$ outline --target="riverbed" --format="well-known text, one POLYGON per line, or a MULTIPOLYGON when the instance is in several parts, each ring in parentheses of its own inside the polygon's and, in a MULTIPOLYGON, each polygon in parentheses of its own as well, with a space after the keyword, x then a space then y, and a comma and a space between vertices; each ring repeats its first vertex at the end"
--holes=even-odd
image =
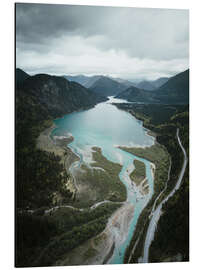
MULTIPOLYGON (((126 187, 127 191, 127 196, 126 205, 129 205, 131 210, 130 219, 126 224, 122 218, 118 218, 118 212, 117 215, 117 222, 110 223, 114 225, 109 227, 111 238, 114 243, 111 247, 111 253, 105 263, 114 264, 118 264, 123 263, 125 251, 132 237, 139 216, 146 205, 152 196, 154 191, 154 181, 150 162, 144 159, 137 157, 118 148, 118 146, 141 147, 150 146, 154 144, 155 139, 147 133, 147 131, 143 126, 141 121, 137 120, 130 114, 117 108, 110 103, 125 102, 121 100, 110 97, 108 101, 101 103, 90 109, 85 111, 72 113, 54 121, 56 127, 52 132, 52 136, 73 136, 74 140, 68 145, 76 155, 80 157, 80 161, 74 164, 79 166, 83 162, 87 163, 91 165, 92 151, 92 147, 96 146, 102 148, 102 154, 109 160, 113 162, 120 163, 122 167, 119 177, 126 187), (133 160, 135 159, 144 162, 146 169, 146 176, 149 187, 149 192, 144 195, 140 191, 134 184, 133 186, 129 176, 129 174, 133 167, 133 160)), ((114 213, 109 221, 114 220, 114 213)), ((93 260, 90 264, 94 264, 93 260)), ((99 264, 96 260, 95 264, 99 264)))

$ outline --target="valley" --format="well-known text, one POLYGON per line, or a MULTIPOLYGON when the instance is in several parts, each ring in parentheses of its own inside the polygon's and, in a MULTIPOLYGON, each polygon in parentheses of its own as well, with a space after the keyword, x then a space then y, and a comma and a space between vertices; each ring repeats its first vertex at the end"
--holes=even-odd
MULTIPOLYGON (((154 212, 161 202, 163 212, 154 235, 154 241, 150 242, 148 261, 172 260, 180 253, 182 260, 188 260, 188 248, 184 241, 188 232, 188 223, 187 204, 176 207, 182 196, 188 197, 188 167, 187 163, 181 186, 173 196, 168 196, 175 186, 183 161, 180 144, 176 137, 177 128, 182 143, 188 155, 188 132, 189 127, 188 118, 189 113, 187 103, 179 104, 179 94, 167 104, 160 103, 165 99, 162 90, 167 86, 160 86, 160 90, 144 90, 138 89, 138 99, 131 98, 134 88, 121 89, 119 85, 113 83, 114 91, 121 92, 116 98, 112 97, 112 84, 100 84, 99 88, 87 88, 75 82, 71 82, 61 77, 42 74, 31 76, 17 69, 16 95, 17 125, 16 141, 17 149, 16 155, 17 177, 16 223, 17 229, 16 241, 17 245, 16 262, 18 266, 82 265, 89 264, 140 262, 144 251, 144 240, 154 212), (163 254, 162 249, 164 237, 159 238, 165 228, 174 227, 173 222, 168 222, 168 214, 174 215, 173 206, 180 221, 186 225, 180 234, 181 228, 177 227, 173 235, 173 239, 168 239, 168 248, 163 254), (178 246, 174 247, 174 238, 182 236, 178 246), (81 257, 76 256, 80 251, 81 257), (185 212, 183 216, 179 211, 185 212)), ((181 88, 185 77, 181 75, 177 87, 181 88)), ((171 78, 164 84, 173 84, 175 78, 171 78)), ((93 83, 99 83, 101 78, 93 83)))

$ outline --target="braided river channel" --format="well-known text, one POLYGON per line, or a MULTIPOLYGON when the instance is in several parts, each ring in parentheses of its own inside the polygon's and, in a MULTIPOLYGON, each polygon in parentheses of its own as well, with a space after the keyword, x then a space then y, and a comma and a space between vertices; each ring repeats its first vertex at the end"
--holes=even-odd
POLYGON ((107 263, 112 264, 119 264, 123 263, 125 251, 131 240, 138 219, 142 211, 152 196, 153 194, 154 181, 151 169, 151 163, 148 161, 126 152, 118 148, 117 146, 141 147, 154 145, 154 138, 148 135, 146 130, 143 126, 142 122, 133 117, 130 113, 120 110, 115 106, 110 103, 114 102, 117 103, 126 102, 126 101, 109 97, 108 101, 99 104, 88 110, 78 112, 74 112, 54 121, 56 126, 52 133, 52 136, 64 136, 70 133, 74 138, 73 142, 69 144, 73 152, 77 154, 80 158, 80 165, 82 161, 88 163, 91 161, 91 147, 96 146, 102 148, 102 154, 109 160, 113 162, 119 163, 123 166, 119 176, 121 180, 126 187, 127 191, 127 203, 133 204, 134 208, 134 213, 129 226, 125 233, 125 237, 120 237, 120 234, 115 227, 113 232, 115 241, 115 246, 113 254, 107 263), (144 162, 146 169, 146 175, 149 186, 149 191, 147 195, 142 195, 136 185, 132 185, 132 183, 129 177, 129 172, 134 167, 133 163, 134 159, 144 162))

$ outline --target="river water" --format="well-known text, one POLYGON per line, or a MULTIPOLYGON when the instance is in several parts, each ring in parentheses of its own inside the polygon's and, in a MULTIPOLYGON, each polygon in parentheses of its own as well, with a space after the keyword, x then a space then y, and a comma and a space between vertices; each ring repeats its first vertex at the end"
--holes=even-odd
POLYGON ((103 154, 108 160, 122 164, 122 169, 119 176, 121 180, 125 185, 127 190, 127 202, 134 204, 134 214, 130 226, 126 235, 125 239, 119 239, 119 236, 116 231, 114 232, 115 236, 115 248, 112 258, 107 262, 111 264, 118 264, 123 263, 124 255, 126 248, 130 242, 139 216, 153 194, 153 179, 150 166, 150 162, 119 149, 115 146, 151 146, 154 142, 154 138, 148 135, 146 130, 143 126, 141 121, 137 120, 130 114, 124 111, 120 110, 115 106, 110 103, 113 102, 125 102, 127 101, 117 99, 110 97, 108 101, 99 104, 88 110, 78 112, 74 112, 63 117, 55 120, 56 129, 53 129, 52 136, 66 136, 70 134, 74 137, 74 141, 69 145, 75 153, 77 153, 80 157, 80 162, 85 162, 89 163, 91 160, 91 147, 96 146, 101 148, 103 154), (149 193, 144 196, 140 194, 138 189, 132 188, 131 181, 129 181, 128 172, 127 172, 132 166, 134 158, 135 159, 143 161, 146 167, 146 175, 149 185, 149 193))

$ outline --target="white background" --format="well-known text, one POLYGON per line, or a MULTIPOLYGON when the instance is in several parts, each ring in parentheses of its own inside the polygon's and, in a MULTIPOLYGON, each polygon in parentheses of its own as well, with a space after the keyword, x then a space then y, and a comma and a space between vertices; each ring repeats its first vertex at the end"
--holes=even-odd
MULTIPOLYGON (((126 0, 92 0, 40 1, 28 1, 17 1, 20 2, 25 2, 77 4, 101 5, 164 8, 181 8, 190 9, 190 229, 190 263, 173 263, 121 265, 94 266, 72 267, 68 267, 68 269, 85 269, 89 270, 98 269, 141 269, 202 269, 203 265, 202 231, 203 227, 203 216, 202 212, 203 200, 203 180, 201 168, 203 165, 203 149, 202 126, 203 106, 202 102, 203 94, 203 56, 202 52, 203 48, 203 5, 201 0, 192 1, 180 1, 174 0, 166 1, 150 0, 146 1, 126 0)), ((1 183, 0 188, 0 252, 0 268, 5 270, 8 269, 14 269, 14 4, 15 0, 0 0, 0 25, 1 29, 0 34, 0 51, 1 55, 0 60, 0 114, 1 118, 0 143, 0 179, 1 183)), ((55 266, 54 270, 63 269, 55 266)))

